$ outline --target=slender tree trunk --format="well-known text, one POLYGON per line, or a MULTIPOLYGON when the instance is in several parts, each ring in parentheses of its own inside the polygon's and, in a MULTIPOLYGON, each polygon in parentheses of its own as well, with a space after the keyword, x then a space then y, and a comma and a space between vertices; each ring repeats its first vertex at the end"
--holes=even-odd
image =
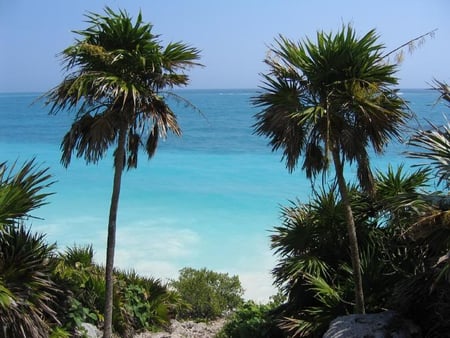
POLYGON ((114 162, 114 172, 113 187, 110 208, 108 226, 108 231, 105 275, 106 285, 105 305, 104 316, 104 338, 112 338, 112 325, 113 303, 113 292, 114 282, 113 277, 116 229, 116 224, 118 207, 120 192, 122 175, 124 167, 125 146, 126 128, 122 126, 119 132, 117 149, 115 153, 114 162))
POLYGON ((355 288, 355 313, 365 314, 365 310, 363 288, 362 282, 361 267, 358 244, 354 219, 350 201, 348 194, 347 187, 343 172, 343 165, 340 159, 339 152, 333 148, 332 153, 337 179, 340 193, 345 210, 345 215, 346 219, 352 265, 355 288))

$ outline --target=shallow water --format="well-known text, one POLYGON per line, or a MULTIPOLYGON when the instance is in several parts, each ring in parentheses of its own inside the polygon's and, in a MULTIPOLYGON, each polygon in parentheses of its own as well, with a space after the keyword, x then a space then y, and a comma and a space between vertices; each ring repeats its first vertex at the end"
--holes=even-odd
MULTIPOLYGON (((173 105, 184 134, 180 139, 170 134, 167 140, 161 143, 154 158, 149 161, 142 153, 138 168, 125 173, 119 206, 116 265, 122 268, 134 268, 140 273, 160 278, 176 278, 178 270, 184 267, 206 268, 239 275, 249 298, 264 300, 274 292, 271 284, 270 271, 276 263, 269 249, 269 230, 278 223, 279 207, 297 198, 307 200, 311 187, 301 170, 289 175, 279 154, 272 154, 265 139, 252 134, 253 116, 256 112, 249 99, 256 93, 252 90, 187 90, 179 93, 200 109, 201 114, 182 105, 173 105)), ((45 232, 49 241, 57 243, 60 249, 73 245, 93 244, 98 262, 103 263, 106 243, 106 229, 113 174, 111 155, 96 165, 86 165, 83 159, 73 158, 67 170, 60 165, 59 142, 70 126, 72 117, 68 112, 51 117, 41 103, 31 105, 39 95, 35 93, 2 93, 0 97, 0 147, 1 161, 21 163, 33 157, 44 167, 48 167, 56 182, 49 190, 56 193, 49 198, 49 204, 36 211, 34 215, 42 219, 32 219, 33 230, 45 232)), ((443 122, 444 106, 434 106, 436 93, 425 90, 404 90, 403 94, 419 118, 410 122, 414 128, 426 118, 437 123, 443 122)), ((392 142, 383 156, 371 158, 373 167, 383 170, 390 164, 394 165, 404 162, 409 165, 415 162, 402 156, 405 146, 392 142)), ((353 178, 354 172, 348 168, 346 177, 353 178)))

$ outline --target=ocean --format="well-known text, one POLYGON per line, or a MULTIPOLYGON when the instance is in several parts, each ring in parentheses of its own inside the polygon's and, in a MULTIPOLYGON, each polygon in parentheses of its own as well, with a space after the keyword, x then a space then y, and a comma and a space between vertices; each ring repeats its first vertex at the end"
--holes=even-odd
MULTIPOLYGON (((277 262, 270 249, 269 235, 274 226, 279 224, 280 207, 298 199, 306 202, 312 188, 300 168, 291 174, 287 171, 279 153, 272 153, 266 139, 253 135, 254 114, 258 111, 250 102, 256 90, 184 90, 177 92, 197 107, 200 112, 174 102, 172 106, 184 134, 180 138, 169 134, 168 138, 160 143, 154 158, 148 160, 145 154, 141 154, 137 168, 124 173, 118 214, 115 265, 123 269, 133 269, 141 274, 167 280, 177 277, 178 271, 184 267, 204 268, 239 276, 247 298, 263 302, 276 292, 273 286, 270 271, 277 262)), ((105 260, 107 222, 113 175, 112 152, 97 164, 86 165, 83 159, 74 158, 67 169, 60 164, 60 141, 72 122, 73 116, 67 112, 51 115, 41 101, 36 101, 41 93, 0 93, 0 162, 6 161, 11 165, 16 161, 20 164, 34 157, 42 169, 48 166, 55 182, 47 191, 55 193, 48 198, 48 204, 33 212, 34 218, 29 220, 32 230, 45 233, 48 241, 57 243, 59 250, 63 250, 68 246, 93 244, 96 262, 103 264, 105 260)), ((438 95, 434 91, 417 89, 401 91, 417 118, 410 121, 411 130, 427 126, 426 120, 439 124, 445 123, 446 106, 435 104, 438 95)), ((404 156, 405 145, 393 141, 382 156, 372 156, 372 169, 384 171, 388 166, 403 163, 408 167, 416 163, 404 156)), ((346 173, 348 179, 354 178, 355 174, 350 167, 346 173)))

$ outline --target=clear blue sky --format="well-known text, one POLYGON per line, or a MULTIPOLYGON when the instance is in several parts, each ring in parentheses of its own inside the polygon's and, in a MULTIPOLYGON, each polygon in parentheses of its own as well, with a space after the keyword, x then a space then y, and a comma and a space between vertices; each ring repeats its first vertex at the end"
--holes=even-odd
POLYGON ((144 20, 153 24, 155 33, 160 34, 163 41, 181 41, 186 42, 202 50, 202 62, 206 67, 190 71, 191 81, 189 88, 256 88, 260 83, 260 73, 265 70, 263 63, 267 48, 278 34, 297 40, 313 36, 317 30, 335 31, 345 24, 350 22, 361 35, 374 27, 389 50, 413 38, 434 29, 438 29, 434 39, 430 39, 411 55, 407 55, 398 73, 401 88, 426 88, 433 78, 450 82, 450 0, 381 0, 375 1, 339 0, 319 1, 297 0, 146 0, 114 0, 0 0, 0 92, 33 91, 46 91, 59 83, 63 77, 60 61, 56 55, 74 42, 75 35, 70 31, 85 28, 84 16, 88 11, 102 12, 105 5, 115 9, 125 9, 134 17, 141 8, 144 20))

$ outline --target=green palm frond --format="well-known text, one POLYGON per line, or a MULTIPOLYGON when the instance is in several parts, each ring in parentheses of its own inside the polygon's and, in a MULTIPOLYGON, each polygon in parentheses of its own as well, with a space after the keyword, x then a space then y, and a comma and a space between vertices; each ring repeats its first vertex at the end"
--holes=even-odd
POLYGON ((271 47, 266 63, 269 67, 268 73, 263 75, 263 91, 252 102, 263 110, 255 115, 257 121, 254 127, 257 134, 268 138, 273 151, 283 149, 283 159, 291 172, 297 165, 298 160, 303 156, 303 167, 309 178, 327 170, 332 146, 338 148, 344 160, 351 162, 356 161, 358 165, 358 178, 366 189, 372 190, 372 178, 366 149, 371 146, 376 153, 380 153, 391 138, 401 138, 401 129, 409 115, 406 109, 406 103, 392 87, 398 83, 395 73, 397 69, 396 64, 388 64, 383 58, 384 45, 378 43, 378 36, 373 29, 361 37, 357 37, 356 33, 351 26, 345 26, 337 34, 318 32, 315 41, 308 39, 297 43, 282 36, 275 40, 275 46, 271 47))
POLYGON ((51 176, 48 172, 48 168, 40 169, 36 164, 34 159, 26 162, 14 173, 17 161, 9 168, 6 162, 0 164, 0 229, 7 224, 12 224, 17 222, 21 219, 27 217, 31 217, 31 212, 37 208, 46 204, 46 198, 53 193, 42 192, 47 188, 51 186, 54 182, 50 181, 51 176))
POLYGON ((440 99, 442 99, 446 101, 449 106, 450 104, 450 86, 446 83, 438 80, 434 80, 434 84, 433 89, 436 90, 440 93, 440 99))
POLYGON ((256 115, 257 122, 254 125, 256 135, 265 135, 270 139, 269 143, 276 152, 279 148, 283 149, 283 159, 285 159, 287 168, 291 171, 295 168, 302 149, 304 147, 305 129, 300 123, 300 119, 293 114, 302 109, 302 105, 299 101, 302 89, 286 80, 281 79, 277 81, 268 76, 265 76, 266 83, 263 89, 265 92, 253 99, 253 104, 264 107, 262 111, 256 115))
POLYGON ((419 168, 412 172, 405 172, 403 163, 395 169, 389 165, 386 173, 379 171, 377 172, 376 185, 377 202, 383 210, 392 213, 392 216, 399 218, 405 218, 409 214, 412 219, 416 219, 418 215, 420 215, 430 208, 429 197, 422 191, 427 187, 430 176, 430 172, 429 168, 419 168))
POLYGON ((339 305, 342 301, 341 294, 340 290, 336 289, 336 286, 332 286, 323 278, 319 276, 315 275, 308 275, 306 278, 309 288, 314 294, 315 299, 319 301, 322 306, 329 308, 334 308, 339 305))
POLYGON ((346 314, 345 307, 343 306, 342 291, 335 286, 331 286, 326 280, 320 277, 311 275, 306 277, 305 283, 308 290, 312 292, 317 305, 308 306, 300 310, 296 317, 286 317, 280 320, 279 326, 293 337, 301 337, 318 336, 326 331, 331 320, 340 315, 346 314))
POLYGON ((80 246, 74 245, 76 246, 69 247, 62 253, 60 254, 60 258, 66 265, 74 267, 80 264, 86 267, 92 266, 94 263, 94 250, 92 245, 80 246))
POLYGON ((409 141, 409 145, 422 149, 420 150, 407 152, 407 155, 412 158, 427 160, 436 171, 439 184, 444 183, 448 189, 450 185, 450 124, 439 127, 430 123, 430 130, 420 130, 413 135, 409 141))

